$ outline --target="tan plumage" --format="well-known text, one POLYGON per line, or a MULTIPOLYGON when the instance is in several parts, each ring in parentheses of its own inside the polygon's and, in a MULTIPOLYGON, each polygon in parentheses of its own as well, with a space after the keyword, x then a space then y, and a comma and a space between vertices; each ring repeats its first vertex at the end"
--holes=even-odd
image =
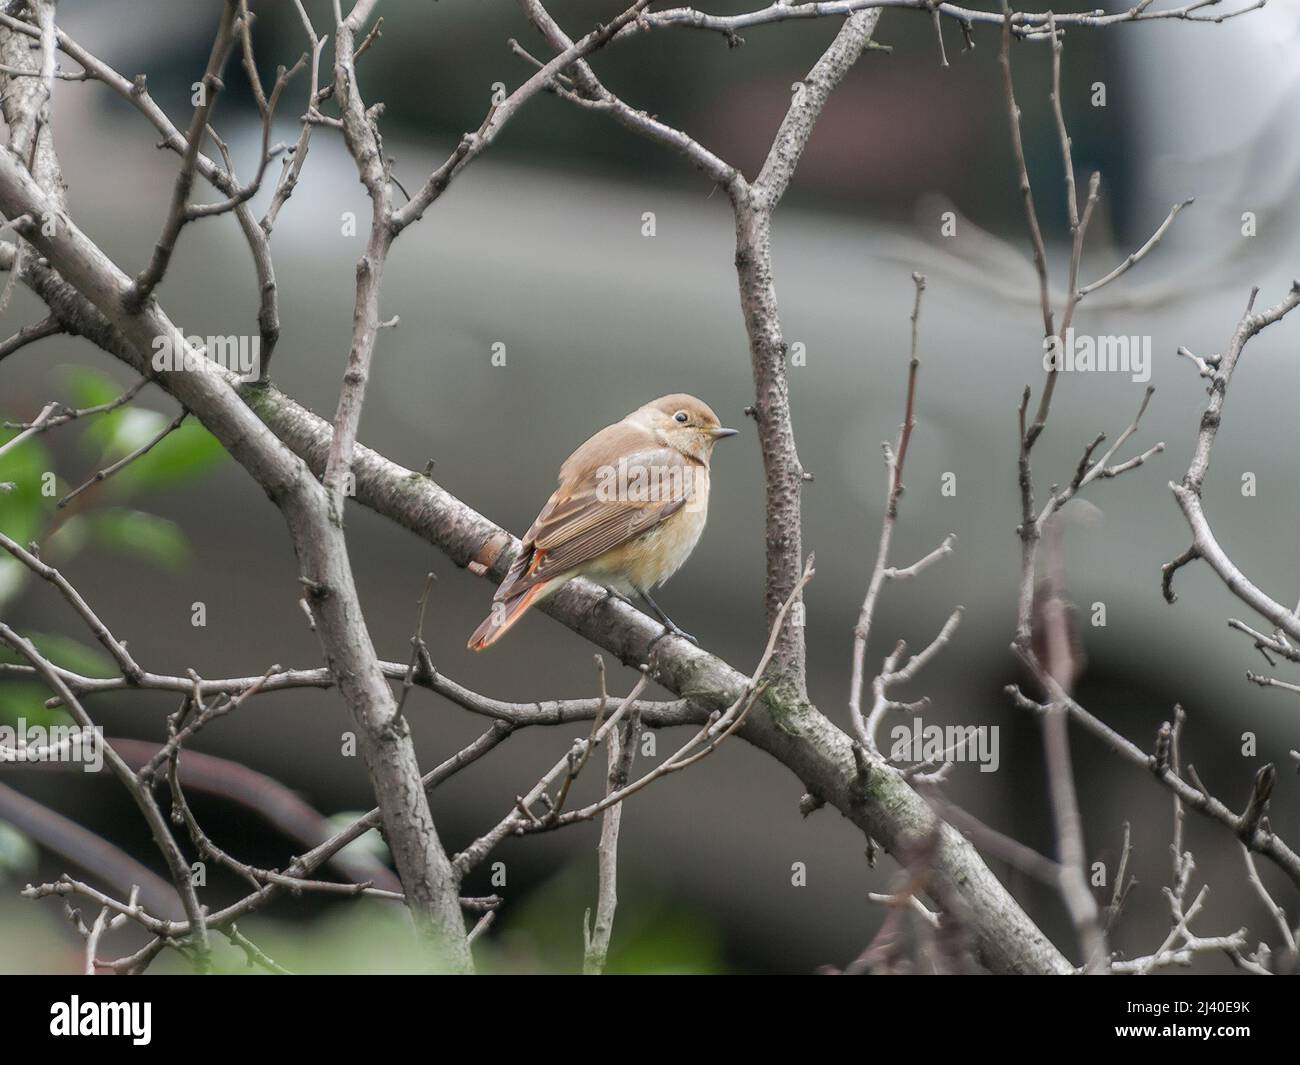
POLYGON ((561 466, 558 487, 523 538, 521 550, 494 597, 492 611, 471 637, 468 647, 477 651, 493 644, 529 607, 577 575, 587 576, 625 594, 646 594, 674 574, 694 549, 706 522, 709 487, 709 461, 715 441, 735 432, 721 427, 715 414, 704 402, 685 394, 672 394, 650 402, 587 440, 561 466))

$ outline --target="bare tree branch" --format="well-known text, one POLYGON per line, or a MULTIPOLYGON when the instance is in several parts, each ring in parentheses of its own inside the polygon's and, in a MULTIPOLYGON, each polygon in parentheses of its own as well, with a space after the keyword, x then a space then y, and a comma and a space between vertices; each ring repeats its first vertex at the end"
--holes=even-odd
MULTIPOLYGON (((120 331, 116 351, 130 351, 134 368, 158 381, 207 426, 278 504, 288 524, 312 604, 320 639, 340 690, 354 718, 408 900, 419 925, 434 938, 451 968, 467 969, 470 964, 455 879, 432 822, 406 722, 394 716, 394 695, 380 669, 358 603, 342 529, 332 521, 327 494, 301 461, 278 442, 219 372, 153 371, 146 356, 162 336, 189 360, 202 358, 190 350, 182 334, 153 300, 133 312, 126 307, 133 284, 69 219, 51 235, 32 229, 26 234, 68 285, 93 303, 100 314, 120 331)), ((0 209, 11 218, 32 211, 37 218, 51 207, 42 190, 12 157, 0 152, 0 209)))
POLYGON ((1188 551, 1164 567, 1165 598, 1171 603, 1177 598, 1172 589, 1172 578, 1178 568, 1197 558, 1205 560, 1231 592, 1293 640, 1300 641, 1300 620, 1293 611, 1270 597, 1244 575, 1219 544, 1203 511, 1202 487, 1209 468, 1213 448, 1221 422, 1229 385, 1248 342, 1262 330, 1279 321, 1300 304, 1300 281, 1296 281, 1285 297, 1274 306, 1261 312, 1253 312, 1257 290, 1252 293, 1245 312, 1216 368, 1209 391, 1209 399, 1201 418, 1192 459, 1181 483, 1169 486, 1191 529, 1192 543, 1188 551))

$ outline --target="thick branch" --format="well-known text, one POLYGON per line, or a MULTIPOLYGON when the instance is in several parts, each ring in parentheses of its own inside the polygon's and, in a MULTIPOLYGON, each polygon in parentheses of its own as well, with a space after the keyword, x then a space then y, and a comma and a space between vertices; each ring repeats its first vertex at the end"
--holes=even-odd
MULTIPOLYGON (((379 667, 360 609, 341 528, 330 521, 325 491, 296 456, 282 446, 237 395, 228 376, 189 348, 180 331, 152 300, 134 314, 125 308, 132 283, 69 218, 51 236, 32 225, 24 235, 71 286, 72 292, 46 273, 36 277, 37 289, 48 288, 50 310, 66 309, 78 292, 99 312, 100 321, 81 313, 78 331, 105 333, 109 349, 158 383, 195 414, 271 497, 285 517, 300 563, 326 659, 354 719, 409 905, 422 928, 433 931, 453 968, 464 969, 470 965, 455 877, 437 836, 423 789, 408 726, 395 712, 394 694, 379 667), (198 369, 154 371, 147 358, 161 336, 179 356, 195 359, 198 369)), ((40 217, 52 205, 11 152, 0 151, 0 208, 8 217, 40 217)))

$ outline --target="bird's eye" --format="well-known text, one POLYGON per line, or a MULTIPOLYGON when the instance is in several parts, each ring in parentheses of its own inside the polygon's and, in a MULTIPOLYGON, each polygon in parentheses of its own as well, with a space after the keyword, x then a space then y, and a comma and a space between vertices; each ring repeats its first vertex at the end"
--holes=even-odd
POLYGON ((688 420, 688 414, 684 411, 679 411, 673 416, 678 423, 685 424, 688 420))

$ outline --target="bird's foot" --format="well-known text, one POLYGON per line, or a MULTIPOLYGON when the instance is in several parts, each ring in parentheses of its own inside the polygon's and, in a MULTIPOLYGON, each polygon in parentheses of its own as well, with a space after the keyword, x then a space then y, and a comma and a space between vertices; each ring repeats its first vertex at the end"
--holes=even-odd
POLYGON ((621 601, 630 604, 626 597, 622 595, 614 589, 609 587, 605 587, 603 595, 591 605, 588 611, 588 617, 594 617, 596 612, 612 599, 621 601))
POLYGON ((650 652, 660 641, 669 636, 674 636, 682 638, 693 644, 697 647, 701 646, 699 640, 693 635, 670 622, 665 624, 661 633, 652 640, 647 649, 650 652))
POLYGON ((640 591, 639 596, 651 610, 665 628, 650 644, 648 650, 652 650, 660 640, 670 635, 678 636, 689 641, 699 648, 699 639, 679 628, 655 601, 647 591, 640 591))

